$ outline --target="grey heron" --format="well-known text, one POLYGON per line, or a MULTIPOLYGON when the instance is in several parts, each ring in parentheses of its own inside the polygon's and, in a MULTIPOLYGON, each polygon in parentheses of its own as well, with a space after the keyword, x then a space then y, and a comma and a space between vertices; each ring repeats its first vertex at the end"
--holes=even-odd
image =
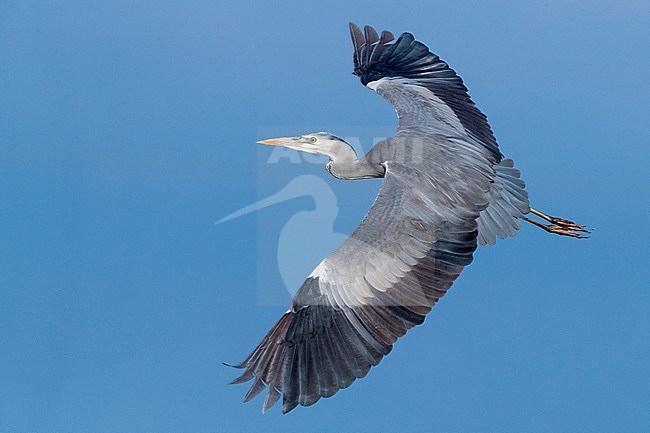
POLYGON ((318 265, 297 291, 288 310, 246 359, 236 366, 244 371, 233 383, 253 382, 243 402, 269 389, 263 405, 264 413, 283 396, 282 412, 289 412, 298 405, 308 406, 351 385, 355 379, 363 377, 391 351, 394 343, 411 328, 423 322, 427 314, 471 261, 478 244, 494 244, 497 238, 513 237, 520 226, 520 220, 528 221, 552 233, 579 238, 588 233, 583 226, 530 208, 525 185, 512 161, 501 153, 486 117, 475 105, 461 79, 447 64, 409 33, 404 33, 394 42, 394 36, 388 30, 380 34, 367 25, 363 31, 350 22, 355 73, 362 83, 389 101, 397 112, 398 124, 396 135, 376 144, 366 155, 359 157, 346 142, 329 133, 319 132, 292 137, 262 140, 258 143, 328 156, 327 170, 339 179, 383 178, 383 184, 368 214, 348 239, 318 265), (531 214, 545 220, 548 224, 532 219, 531 214))

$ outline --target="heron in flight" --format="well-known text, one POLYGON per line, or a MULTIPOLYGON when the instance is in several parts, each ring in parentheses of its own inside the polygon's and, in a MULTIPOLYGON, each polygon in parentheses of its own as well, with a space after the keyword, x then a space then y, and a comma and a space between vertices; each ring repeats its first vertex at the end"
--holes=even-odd
POLYGON ((363 84, 388 100, 397 112, 398 124, 396 135, 376 144, 366 155, 359 157, 348 143, 329 133, 317 132, 295 137, 268 139, 258 143, 328 156, 327 170, 338 179, 384 178, 383 184, 371 209, 350 237, 316 267, 297 291, 288 310, 244 361, 234 366, 244 371, 233 383, 253 382, 243 402, 269 389, 262 408, 264 413, 283 396, 282 411, 287 413, 299 405, 308 406, 351 385, 355 379, 363 377, 391 351, 394 343, 411 328, 422 323, 427 314, 471 261, 478 244, 495 244, 496 238, 514 237, 522 219, 558 235, 582 238, 588 233, 582 225, 532 209, 519 170, 500 151, 486 117, 471 100, 461 78, 443 61, 409 33, 404 33, 393 43, 394 37, 388 30, 380 34, 367 25, 363 31, 350 22, 350 30, 354 51, 354 72, 363 84))

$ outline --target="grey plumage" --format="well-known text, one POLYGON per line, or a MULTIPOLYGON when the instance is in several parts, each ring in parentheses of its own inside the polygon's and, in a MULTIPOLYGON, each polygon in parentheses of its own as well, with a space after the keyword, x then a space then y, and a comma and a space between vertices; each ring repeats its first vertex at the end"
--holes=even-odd
POLYGON ((360 159, 338 138, 324 134, 261 142, 330 156, 329 170, 335 176, 348 179, 384 177, 383 185, 369 213, 346 241, 317 267, 296 293, 290 308, 246 359, 236 366, 245 371, 233 383, 254 381, 243 401, 248 401, 267 388, 268 394, 263 407, 265 412, 282 396, 282 410, 286 413, 299 405, 308 406, 349 386, 355 379, 363 377, 391 351, 393 343, 414 326, 422 323, 426 315, 451 286, 464 267, 470 264, 477 244, 493 244, 496 239, 514 235, 519 226, 518 218, 529 212, 528 194, 511 160, 503 158, 486 118, 475 106, 459 76, 424 45, 405 32, 395 41, 390 31, 379 34, 369 26, 362 31, 352 23, 350 29, 354 50, 354 72, 363 82, 394 105, 399 121, 396 135, 375 145, 371 151, 360 159))

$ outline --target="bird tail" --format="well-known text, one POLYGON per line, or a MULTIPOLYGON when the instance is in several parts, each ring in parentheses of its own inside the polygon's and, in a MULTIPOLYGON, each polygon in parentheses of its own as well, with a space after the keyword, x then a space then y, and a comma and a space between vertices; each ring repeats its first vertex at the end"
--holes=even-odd
POLYGON ((514 162, 510 159, 503 159, 493 167, 496 173, 495 182, 489 193, 490 199, 490 205, 480 213, 477 221, 479 229, 478 241, 482 245, 495 245, 497 237, 502 239, 516 235, 516 231, 520 228, 519 220, 530 211, 528 195, 525 189, 525 183, 520 177, 520 171, 514 167, 514 162))

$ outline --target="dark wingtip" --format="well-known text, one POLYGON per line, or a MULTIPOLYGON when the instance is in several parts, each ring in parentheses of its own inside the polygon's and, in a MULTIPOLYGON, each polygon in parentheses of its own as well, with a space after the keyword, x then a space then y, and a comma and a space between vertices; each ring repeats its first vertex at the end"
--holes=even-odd
POLYGON ((356 49, 361 45, 360 40, 363 39, 363 33, 359 27, 354 23, 353 22, 349 22, 349 29, 350 33, 355 49, 356 49))
POLYGON ((266 387, 262 380, 258 379, 252 384, 252 386, 251 387, 243 399, 243 403, 246 403, 250 401, 262 392, 266 387))
POLYGON ((239 369, 241 369, 245 367, 245 360, 244 362, 237 364, 231 364, 224 362, 222 362, 223 365, 227 367, 239 369))
POLYGON ((239 384, 247 382, 254 378, 254 375, 252 371, 248 370, 247 370, 242 374, 228 383, 232 385, 237 384, 239 384))
POLYGON ((358 26, 351 22, 349 24, 350 34, 354 50, 353 53, 354 70, 355 75, 358 75, 358 70, 360 66, 363 59, 361 59, 361 47, 365 42, 364 35, 358 26))
POLYGON ((384 44, 391 41, 394 40, 394 36, 392 32, 385 30, 383 30, 382 33, 381 38, 384 44))
POLYGON ((283 401, 282 412, 284 414, 286 414, 293 410, 294 408, 298 406, 298 402, 291 402, 285 401, 284 403, 283 401))
POLYGON ((364 36, 368 44, 371 44, 379 40, 379 36, 376 31, 372 26, 366 25, 364 28, 364 36))
POLYGON ((278 400, 280 397, 280 395, 279 391, 272 386, 270 386, 269 389, 267 396, 263 405, 262 412, 263 414, 267 412, 278 400))

